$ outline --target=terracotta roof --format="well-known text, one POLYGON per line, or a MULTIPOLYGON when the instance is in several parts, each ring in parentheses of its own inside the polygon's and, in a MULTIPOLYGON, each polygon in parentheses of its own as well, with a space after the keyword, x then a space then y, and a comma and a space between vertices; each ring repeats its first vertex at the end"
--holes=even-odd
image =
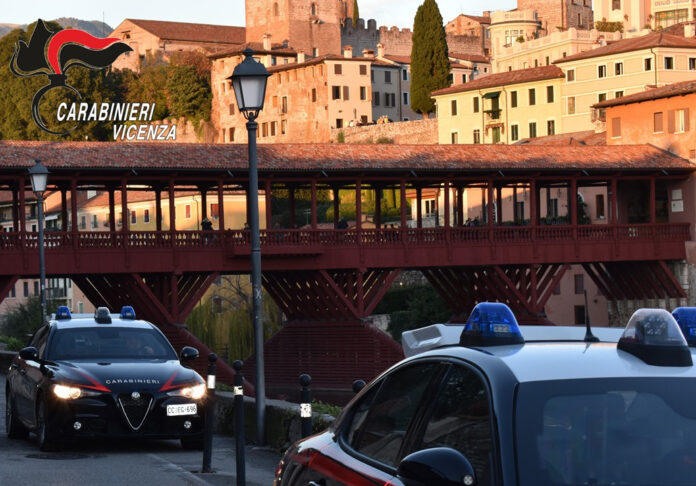
MULTIPOLYGON (((414 145, 364 144, 258 144, 258 171, 277 173, 309 173, 322 171, 330 173, 402 172, 407 169, 421 172, 460 172, 510 170, 644 170, 665 169, 687 171, 696 169, 689 161, 650 145, 590 146, 562 145, 550 150, 548 146, 523 145, 414 145)), ((215 177, 230 171, 239 178, 248 173, 248 154, 246 144, 184 144, 170 143, 0 141, 0 170, 25 170, 34 158, 40 158, 44 164, 56 173, 80 170, 99 169, 101 173, 136 169, 140 174, 170 174, 172 169, 178 171, 180 177, 188 171, 209 172, 215 177)))
POLYGON ((576 145, 597 146, 606 145, 606 132, 601 132, 597 133, 592 129, 587 131, 573 132, 548 136, 523 139, 515 143, 515 145, 521 145, 525 144, 532 145, 551 145, 555 146, 562 145, 576 145))
POLYGON ((692 48, 696 48, 696 39, 686 38, 682 36, 671 35, 661 32, 654 32, 643 36, 619 40, 604 46, 593 49, 563 58, 555 60, 554 63, 557 64, 578 60, 604 56, 620 53, 659 47, 692 48))
POLYGON ((689 24, 694 25, 694 22, 682 22, 663 28, 662 32, 673 35, 685 37, 684 27, 689 24))
MULTIPOLYGON (((140 191, 129 188, 127 195, 127 202, 134 203, 150 201, 156 201, 156 196, 154 191, 140 191)), ((85 201, 81 204, 80 208, 109 207, 109 193, 104 191, 99 193, 95 196, 85 201)), ((175 198, 187 196, 200 195, 200 192, 194 191, 176 191, 175 198)), ((119 208, 121 204, 121 192, 118 190, 114 192, 115 207, 119 208)), ((164 190, 161 194, 161 202, 168 201, 168 191, 164 190)))
POLYGON ((474 20, 480 23, 486 24, 490 24, 491 22, 491 18, 489 17, 483 16, 479 16, 464 14, 460 14, 460 16, 466 17, 470 19, 474 20))
POLYGON ((178 22, 152 20, 134 19, 127 20, 162 39, 195 42, 216 43, 239 44, 244 43, 246 39, 246 29, 244 27, 178 22))
POLYGON ((410 64, 411 60, 410 56, 399 56, 388 54, 383 56, 385 57, 384 58, 391 61, 403 64, 410 64))
POLYGON ((486 63, 490 63, 490 58, 482 55, 471 54, 461 53, 453 53, 451 52, 447 55, 451 58, 462 60, 466 60, 471 62, 486 63))
POLYGON ((290 56, 297 56, 297 51, 282 44, 273 44, 270 50, 264 49, 262 42, 249 42, 247 43, 241 44, 228 48, 221 49, 214 52, 207 57, 214 59, 237 55, 241 55, 246 48, 251 48, 255 54, 270 54, 290 56))
POLYGON ((601 102, 592 106, 595 108, 603 108, 642 102, 696 93, 696 80, 692 80, 668 85, 658 88, 649 89, 649 90, 601 102))
POLYGON ((544 66, 540 67, 490 74, 466 83, 435 91, 431 94, 434 96, 450 94, 500 86, 504 86, 548 79, 563 78, 565 77, 562 70, 556 66, 544 66))

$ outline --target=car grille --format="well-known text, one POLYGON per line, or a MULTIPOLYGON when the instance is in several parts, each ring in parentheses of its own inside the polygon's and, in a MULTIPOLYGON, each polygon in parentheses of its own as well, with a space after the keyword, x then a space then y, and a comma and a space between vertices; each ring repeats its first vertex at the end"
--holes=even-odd
POLYGON ((139 430, 145 421, 153 403, 153 397, 147 394, 143 394, 137 399, 132 398, 130 394, 122 394, 118 396, 118 402, 122 412, 131 429, 135 431, 139 430))

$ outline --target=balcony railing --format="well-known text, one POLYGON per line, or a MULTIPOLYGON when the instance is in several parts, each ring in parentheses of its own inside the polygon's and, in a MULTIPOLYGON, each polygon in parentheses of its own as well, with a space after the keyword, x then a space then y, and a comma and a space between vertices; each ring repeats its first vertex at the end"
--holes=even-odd
POLYGON ((488 121, 499 120, 501 117, 502 109, 493 109, 489 110, 483 110, 486 115, 486 120, 488 121))
MULTIPOLYGON (((290 252, 297 251, 298 247, 342 247, 351 246, 376 247, 414 245, 473 244, 543 242, 575 241, 591 243, 601 241, 644 241, 648 240, 671 241, 687 241, 690 237, 690 223, 660 223, 654 224, 582 225, 497 226, 416 228, 352 229, 342 230, 326 229, 292 229, 260 230, 262 247, 282 252, 285 247, 290 252)), ((248 247, 251 243, 250 232, 246 230, 227 230, 223 231, 188 231, 88 232, 78 232, 75 237, 72 232, 47 232, 45 236, 45 246, 48 252, 64 250, 151 250, 184 249, 211 250, 223 248, 248 247)), ((38 248, 38 233, 2 232, 0 236, 0 250, 34 250, 38 248)))

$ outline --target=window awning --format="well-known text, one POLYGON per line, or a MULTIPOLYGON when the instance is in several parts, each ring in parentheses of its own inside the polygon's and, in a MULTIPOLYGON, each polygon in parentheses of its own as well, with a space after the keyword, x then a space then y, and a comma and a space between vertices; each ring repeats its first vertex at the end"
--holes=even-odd
POLYGON ((484 100, 485 99, 489 99, 498 98, 500 94, 500 91, 495 91, 497 92, 490 92, 483 95, 484 100))

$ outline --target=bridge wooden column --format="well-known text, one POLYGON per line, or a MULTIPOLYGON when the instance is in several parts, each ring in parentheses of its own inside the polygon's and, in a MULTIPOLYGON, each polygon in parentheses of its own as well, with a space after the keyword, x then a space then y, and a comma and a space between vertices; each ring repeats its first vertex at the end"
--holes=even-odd
POLYGON ((544 307, 569 266, 564 264, 535 264, 531 265, 503 266, 433 268, 421 269, 424 275, 453 311, 453 321, 466 319, 476 303, 490 300, 504 302, 511 308, 522 324, 546 325, 551 323, 546 318, 544 307))

